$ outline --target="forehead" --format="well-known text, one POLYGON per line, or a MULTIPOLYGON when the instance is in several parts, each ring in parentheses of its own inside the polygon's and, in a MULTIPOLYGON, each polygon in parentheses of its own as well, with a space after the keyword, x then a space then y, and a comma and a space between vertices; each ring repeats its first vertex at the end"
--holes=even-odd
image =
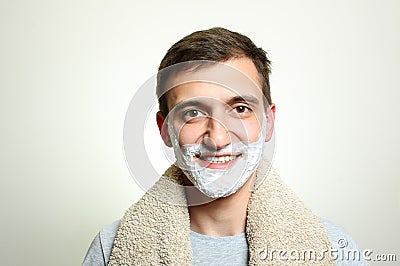
POLYGON ((177 104, 190 98, 203 97, 208 97, 223 101, 235 96, 243 96, 251 95, 260 99, 262 98, 262 87, 259 74, 253 62, 247 58, 237 58, 218 64, 195 71, 186 71, 182 72, 170 79, 170 83, 168 87, 172 88, 167 92, 167 103, 170 110, 177 104))

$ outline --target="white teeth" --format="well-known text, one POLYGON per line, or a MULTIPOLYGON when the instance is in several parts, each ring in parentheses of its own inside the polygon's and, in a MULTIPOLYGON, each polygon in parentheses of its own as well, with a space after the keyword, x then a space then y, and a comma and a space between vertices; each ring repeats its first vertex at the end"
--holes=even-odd
POLYGON ((210 157, 204 157, 203 159, 211 163, 223 163, 228 162, 233 160, 238 156, 234 155, 231 155, 233 156, 226 156, 210 157))

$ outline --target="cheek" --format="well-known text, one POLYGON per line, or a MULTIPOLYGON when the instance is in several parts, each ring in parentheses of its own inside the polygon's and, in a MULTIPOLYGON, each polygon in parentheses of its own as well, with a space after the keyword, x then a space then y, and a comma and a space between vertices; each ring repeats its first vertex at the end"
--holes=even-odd
POLYGON ((245 122, 245 126, 247 131, 247 136, 242 140, 247 140, 251 143, 257 141, 258 139, 261 128, 261 126, 260 122, 256 121, 253 120, 246 123, 245 122))
MULTIPOLYGON (((258 139, 261 128, 260 122, 256 119, 251 119, 247 120, 242 120, 237 123, 239 124, 231 123, 230 126, 230 135, 233 142, 240 141, 249 142, 251 143, 257 141, 258 139)), ((187 144, 197 144, 201 143, 202 137, 206 133, 207 129, 206 123, 195 123, 189 124, 179 125, 175 124, 175 135, 177 136, 180 146, 187 144)))
POLYGON ((201 126, 202 125, 192 125, 186 124, 188 125, 181 126, 179 130, 179 127, 176 132, 176 135, 178 138, 179 143, 181 146, 187 144, 198 144, 200 140, 204 130, 201 126))

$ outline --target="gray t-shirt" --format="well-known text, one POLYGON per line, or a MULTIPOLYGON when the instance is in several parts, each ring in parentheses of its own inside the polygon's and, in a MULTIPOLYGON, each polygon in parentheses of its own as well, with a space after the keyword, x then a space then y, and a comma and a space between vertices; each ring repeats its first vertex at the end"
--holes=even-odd
MULTIPOLYGON (((247 265, 248 257, 248 248, 246 238, 244 233, 235 236, 217 237, 207 236, 191 231, 190 238, 192 249, 192 265, 247 265)), ((121 221, 117 221, 112 224, 102 228, 91 244, 82 265, 85 266, 103 266, 107 265, 111 253, 113 242, 121 221)), ((332 248, 341 251, 359 250, 353 239, 339 226, 329 221, 321 219, 331 242, 332 248), (347 246, 342 247, 344 240, 347 246)), ((336 264, 342 266, 361 265, 369 265, 361 256, 360 260, 340 260, 336 260, 336 264)))
POLYGON ((197 233, 198 232, 190 231, 190 239, 192 247, 192 265, 230 265, 234 266, 238 265, 247 265, 248 257, 248 247, 245 233, 233 236, 217 237, 209 236, 197 233))

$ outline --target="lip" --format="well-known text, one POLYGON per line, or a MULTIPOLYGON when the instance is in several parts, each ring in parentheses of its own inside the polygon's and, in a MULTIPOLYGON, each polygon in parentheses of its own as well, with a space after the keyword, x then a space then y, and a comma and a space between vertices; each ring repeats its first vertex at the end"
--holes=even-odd
POLYGON ((201 167, 206 167, 212 169, 226 169, 235 163, 238 159, 242 157, 242 154, 217 154, 219 155, 211 154, 203 154, 200 156, 195 158, 196 162, 198 162, 201 167), (218 162, 218 163, 209 161, 205 158, 210 157, 219 159, 217 158, 228 157, 232 157, 234 156, 236 158, 223 162, 218 162))

